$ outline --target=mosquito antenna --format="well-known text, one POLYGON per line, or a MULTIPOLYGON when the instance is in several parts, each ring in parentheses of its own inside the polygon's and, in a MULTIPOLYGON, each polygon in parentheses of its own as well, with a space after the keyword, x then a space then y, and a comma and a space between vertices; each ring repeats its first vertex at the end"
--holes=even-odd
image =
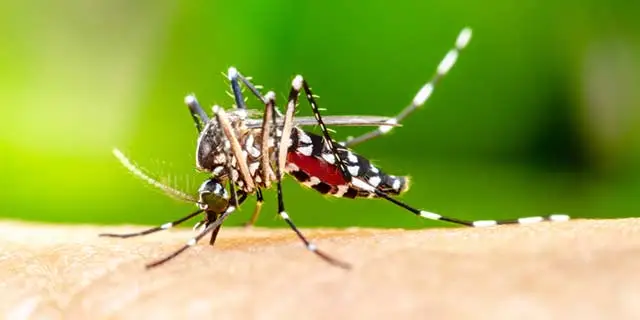
POLYGON ((170 187, 152 178, 143 172, 139 167, 134 164, 118 149, 114 148, 112 151, 113 155, 119 160, 122 165, 126 168, 133 174, 144 181, 153 186, 161 190, 169 195, 181 200, 189 202, 197 203, 197 200, 193 197, 183 192, 170 187))

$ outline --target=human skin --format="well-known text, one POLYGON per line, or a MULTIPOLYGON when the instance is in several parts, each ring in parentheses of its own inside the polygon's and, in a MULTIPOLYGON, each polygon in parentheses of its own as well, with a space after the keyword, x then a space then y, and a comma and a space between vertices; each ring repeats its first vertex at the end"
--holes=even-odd
POLYGON ((137 231, 144 227, 71 226, 0 222, 0 312, 0 317, 8 319, 42 318, 89 319, 267 318, 290 319, 370 319, 374 318, 429 319, 640 319, 640 219, 615 220, 585 220, 517 226, 427 229, 415 231, 364 229, 331 230, 309 229, 304 230, 323 250, 354 265, 349 271, 329 265, 305 250, 290 230, 223 228, 213 249, 204 241, 174 260, 155 269, 145 270, 144 265, 171 252, 194 234, 188 229, 172 230, 138 238, 124 239, 98 238, 97 233, 137 231))

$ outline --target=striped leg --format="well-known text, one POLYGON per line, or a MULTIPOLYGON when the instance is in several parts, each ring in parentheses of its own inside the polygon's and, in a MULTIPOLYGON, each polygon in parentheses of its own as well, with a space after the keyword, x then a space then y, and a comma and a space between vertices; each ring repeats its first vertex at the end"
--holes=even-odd
MULTIPOLYGON (((278 212, 281 217, 297 235, 298 237, 304 244, 307 249, 317 255, 317 256, 331 264, 342 268, 349 269, 350 265, 334 258, 321 251, 317 246, 306 238, 296 226, 287 213, 286 214, 282 188, 282 172, 280 166, 280 158, 276 155, 276 169, 277 185, 278 207, 278 212)), ((288 144, 282 141, 288 141, 282 138, 290 136, 284 134, 277 138, 277 130, 273 130, 271 133, 271 137, 276 141, 276 150, 284 150, 288 149, 288 144)), ((275 113, 275 101, 273 97, 267 101, 266 108, 271 108, 273 113, 275 113)), ((287 114, 289 114, 289 109, 295 109, 295 103, 291 101, 292 94, 289 99, 287 114)), ((276 127, 276 121, 275 116, 271 118, 274 127, 276 127)), ((287 127, 286 119, 285 121, 285 127, 287 127)))
POLYGON ((434 213, 414 208, 396 199, 375 187, 360 177, 352 175, 345 162, 340 156, 338 152, 338 145, 333 141, 327 128, 323 121, 318 107, 312 92, 306 81, 301 76, 297 76, 294 80, 293 89, 303 87, 313 113, 321 129, 325 142, 333 154, 323 155, 323 159, 330 163, 337 166, 346 182, 361 190, 367 191, 391 202, 421 217, 433 220, 439 220, 472 227, 479 227, 508 224, 522 224, 546 221, 565 221, 569 219, 569 216, 562 214, 556 214, 548 216, 529 217, 516 219, 502 220, 488 220, 470 221, 444 216, 434 213))
POLYGON ((202 209, 200 209, 184 217, 174 221, 165 223, 160 226, 153 228, 148 229, 140 232, 132 233, 122 234, 104 233, 98 235, 104 237, 127 238, 141 236, 153 233, 160 231, 169 229, 180 224, 185 221, 190 219, 205 211, 202 209))
POLYGON ((253 85, 249 80, 250 79, 240 74, 238 70, 234 67, 229 67, 227 76, 230 81, 232 92, 235 100, 237 108, 242 109, 246 109, 246 105, 239 84, 238 80, 242 81, 243 84, 259 99, 264 103, 266 103, 265 97, 259 92, 260 86, 253 85))
MULTIPOLYGON (((235 210, 236 206, 230 205, 225 212, 220 215, 215 221, 209 224, 197 235, 193 238, 188 241, 180 248, 169 255, 161 259, 146 265, 147 269, 153 268, 163 264, 171 260, 189 248, 197 244, 197 242, 209 233, 219 228, 224 220, 235 210)), ((235 199, 232 199, 235 203, 235 199)))
POLYGON ((430 81, 425 84, 418 92, 410 104, 407 106, 398 114, 393 118, 388 120, 388 125, 379 126, 378 129, 371 131, 354 138, 348 138, 346 142, 340 143, 346 147, 352 147, 363 142, 370 140, 390 132, 394 127, 393 125, 397 124, 425 103, 431 95, 436 85, 450 70, 454 66, 459 54, 467 45, 471 38, 472 32, 470 28, 464 28, 459 34, 456 41, 455 47, 451 49, 439 64, 435 74, 430 81))
POLYGON ((184 100, 189 109, 197 130, 199 132, 201 132, 205 125, 209 122, 209 118, 193 94, 191 94, 186 96, 184 100))

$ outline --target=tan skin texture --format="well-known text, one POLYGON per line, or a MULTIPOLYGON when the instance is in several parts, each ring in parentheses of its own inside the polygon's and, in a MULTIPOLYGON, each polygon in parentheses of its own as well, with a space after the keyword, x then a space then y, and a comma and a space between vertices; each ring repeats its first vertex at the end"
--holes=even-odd
POLYGON ((417 231, 356 229, 344 230, 304 230, 322 249, 353 264, 354 270, 346 271, 330 266, 303 249, 290 230, 279 230, 223 228, 214 249, 204 242, 171 262, 155 270, 145 271, 143 265, 176 249, 193 234, 190 230, 174 230, 134 239, 97 238, 99 232, 112 231, 123 232, 143 229, 139 227, 59 226, 0 222, 0 295, 0 318, 133 319, 207 318, 350 319, 393 318, 400 319, 640 319, 640 219, 620 220, 589 220, 477 229, 461 228, 430 229, 417 231))

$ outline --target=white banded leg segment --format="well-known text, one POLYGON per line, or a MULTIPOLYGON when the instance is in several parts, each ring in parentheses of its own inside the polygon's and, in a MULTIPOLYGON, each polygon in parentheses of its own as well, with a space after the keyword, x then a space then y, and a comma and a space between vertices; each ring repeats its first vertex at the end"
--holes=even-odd
POLYGON ((569 216, 561 214, 556 214, 544 217, 530 217, 517 219, 495 220, 481 220, 473 221, 455 218, 417 209, 395 198, 380 190, 373 188, 366 182, 354 177, 352 181, 352 185, 362 188, 370 188, 377 196, 386 200, 415 214, 416 215, 427 219, 443 221, 470 227, 485 227, 510 224, 523 224, 547 221, 565 221, 569 220, 569 216))
POLYGON ((153 268, 158 266, 174 258, 189 248, 196 245, 198 242, 200 240, 209 233, 218 228, 227 217, 231 213, 235 210, 235 206, 229 206, 225 212, 215 221, 208 225, 197 235, 193 238, 189 240, 180 248, 164 258, 148 264, 146 266, 147 269, 153 268))
POLYGON ((178 225, 185 221, 190 219, 205 211, 200 209, 184 217, 179 219, 172 222, 168 222, 160 226, 134 233, 120 234, 104 233, 98 235, 104 237, 127 238, 141 236, 142 236, 160 231, 166 230, 178 225))
POLYGON ((570 216, 565 214, 554 214, 549 216, 549 220, 555 222, 562 222, 570 220, 570 216))
POLYGON ((281 211, 279 214, 296 234, 303 243, 306 249, 312 252, 327 262, 333 265, 346 269, 350 269, 350 265, 346 263, 336 259, 319 250, 317 246, 306 238, 296 226, 289 216, 285 211, 281 211))
POLYGON ((426 211, 420 211, 420 213, 419 215, 424 218, 432 220, 439 220, 443 217, 441 215, 434 213, 426 211))
POLYGON ((494 226, 498 225, 498 222, 495 220, 476 220, 478 221, 473 221, 472 224, 473 227, 485 227, 494 226))
MULTIPOLYGON (((407 106, 393 118, 388 121, 391 124, 396 124, 400 122, 414 111, 426 103, 432 94, 436 85, 453 67, 457 61, 461 50, 467 46, 472 36, 472 32, 470 28, 464 28, 457 37, 454 47, 448 51, 444 58, 439 63, 436 72, 433 76, 426 84, 422 86, 408 106, 407 106)), ((394 128, 394 126, 384 125, 355 138, 351 137, 341 144, 347 147, 352 147, 358 144, 375 138, 388 133, 394 128)))

